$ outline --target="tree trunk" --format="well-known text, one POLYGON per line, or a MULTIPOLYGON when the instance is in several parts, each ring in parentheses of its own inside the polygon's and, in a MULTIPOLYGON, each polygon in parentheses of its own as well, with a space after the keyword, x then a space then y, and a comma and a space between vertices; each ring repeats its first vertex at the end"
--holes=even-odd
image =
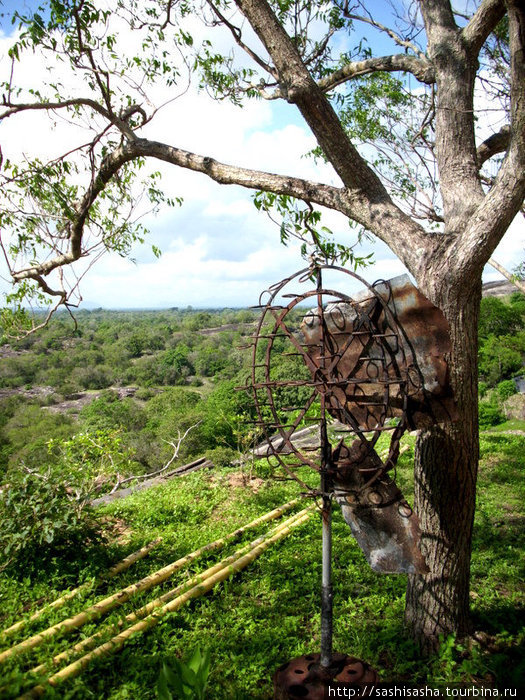
POLYGON ((416 445, 415 470, 415 508, 421 521, 422 550, 431 571, 425 575, 410 575, 407 590, 405 618, 416 641, 424 652, 429 653, 437 649, 440 636, 455 632, 460 638, 469 632, 469 595, 471 539, 475 506, 478 459, 479 455, 477 393, 477 329, 481 291, 481 281, 473 285, 459 285, 464 290, 458 294, 458 286, 445 279, 441 289, 432 295, 432 301, 442 309, 450 324, 452 355, 449 362, 451 380, 458 405, 460 418, 456 423, 435 427, 420 434, 416 445), (465 293, 466 286, 470 287, 470 293, 465 293))

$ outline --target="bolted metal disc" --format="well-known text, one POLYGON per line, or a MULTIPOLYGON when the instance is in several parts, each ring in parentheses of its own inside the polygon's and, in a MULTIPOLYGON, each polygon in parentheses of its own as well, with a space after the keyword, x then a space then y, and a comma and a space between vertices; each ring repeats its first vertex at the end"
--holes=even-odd
POLYGON ((378 673, 368 664, 355 657, 335 652, 332 657, 332 662, 329 668, 320 667, 320 654, 310 654, 295 658, 280 667, 274 674, 274 700, 289 700, 303 697, 307 700, 325 700, 328 696, 328 687, 360 687, 378 682, 378 673))

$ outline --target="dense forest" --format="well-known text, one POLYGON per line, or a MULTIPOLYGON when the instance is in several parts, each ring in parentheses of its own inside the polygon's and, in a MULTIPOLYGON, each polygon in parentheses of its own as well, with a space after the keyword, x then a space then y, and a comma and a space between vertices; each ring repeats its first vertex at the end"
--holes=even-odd
POLYGON ((253 332, 254 313, 247 311, 212 311, 114 312, 100 311, 78 313, 76 329, 67 315, 58 315, 43 332, 4 347, 0 382, 3 402, 2 465, 4 470, 22 460, 28 468, 39 467, 53 457, 49 441, 59 442, 81 433, 112 441, 120 446, 120 459, 130 461, 138 472, 155 468, 170 456, 169 442, 193 425, 180 451, 181 458, 221 446, 235 446, 233 415, 241 411, 244 398, 232 388, 245 380, 248 371, 246 353, 241 350, 242 336, 253 332))

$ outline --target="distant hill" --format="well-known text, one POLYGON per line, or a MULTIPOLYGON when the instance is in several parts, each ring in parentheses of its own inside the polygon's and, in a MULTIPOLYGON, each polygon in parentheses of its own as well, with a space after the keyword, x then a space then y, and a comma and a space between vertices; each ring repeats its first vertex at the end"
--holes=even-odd
POLYGON ((494 282, 488 282, 483 285, 482 289, 482 293, 483 297, 489 296, 493 296, 500 297, 507 296, 519 290, 510 282, 506 281, 496 281, 494 282))

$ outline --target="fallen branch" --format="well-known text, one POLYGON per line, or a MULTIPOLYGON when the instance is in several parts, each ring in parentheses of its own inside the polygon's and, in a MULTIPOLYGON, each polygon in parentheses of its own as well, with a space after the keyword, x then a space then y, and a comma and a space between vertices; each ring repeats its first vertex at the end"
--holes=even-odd
POLYGON ((153 478, 158 476, 168 470, 178 456, 182 444, 188 434, 202 422, 202 419, 188 428, 182 435, 178 428, 178 438, 176 442, 163 440, 173 448, 173 454, 166 464, 161 468, 147 474, 137 475, 133 475, 121 480, 119 476, 117 477, 117 481, 110 493, 112 494, 120 488, 124 484, 134 480, 140 481, 144 479, 153 478))
POLYGON ((167 479, 176 476, 184 476, 184 475, 200 469, 213 467, 213 463, 205 457, 202 457, 184 465, 182 465, 171 471, 150 479, 141 483, 106 494, 95 499, 91 500, 90 504, 94 507, 111 502, 116 499, 124 498, 138 491, 146 489, 158 483, 160 479, 167 479))

